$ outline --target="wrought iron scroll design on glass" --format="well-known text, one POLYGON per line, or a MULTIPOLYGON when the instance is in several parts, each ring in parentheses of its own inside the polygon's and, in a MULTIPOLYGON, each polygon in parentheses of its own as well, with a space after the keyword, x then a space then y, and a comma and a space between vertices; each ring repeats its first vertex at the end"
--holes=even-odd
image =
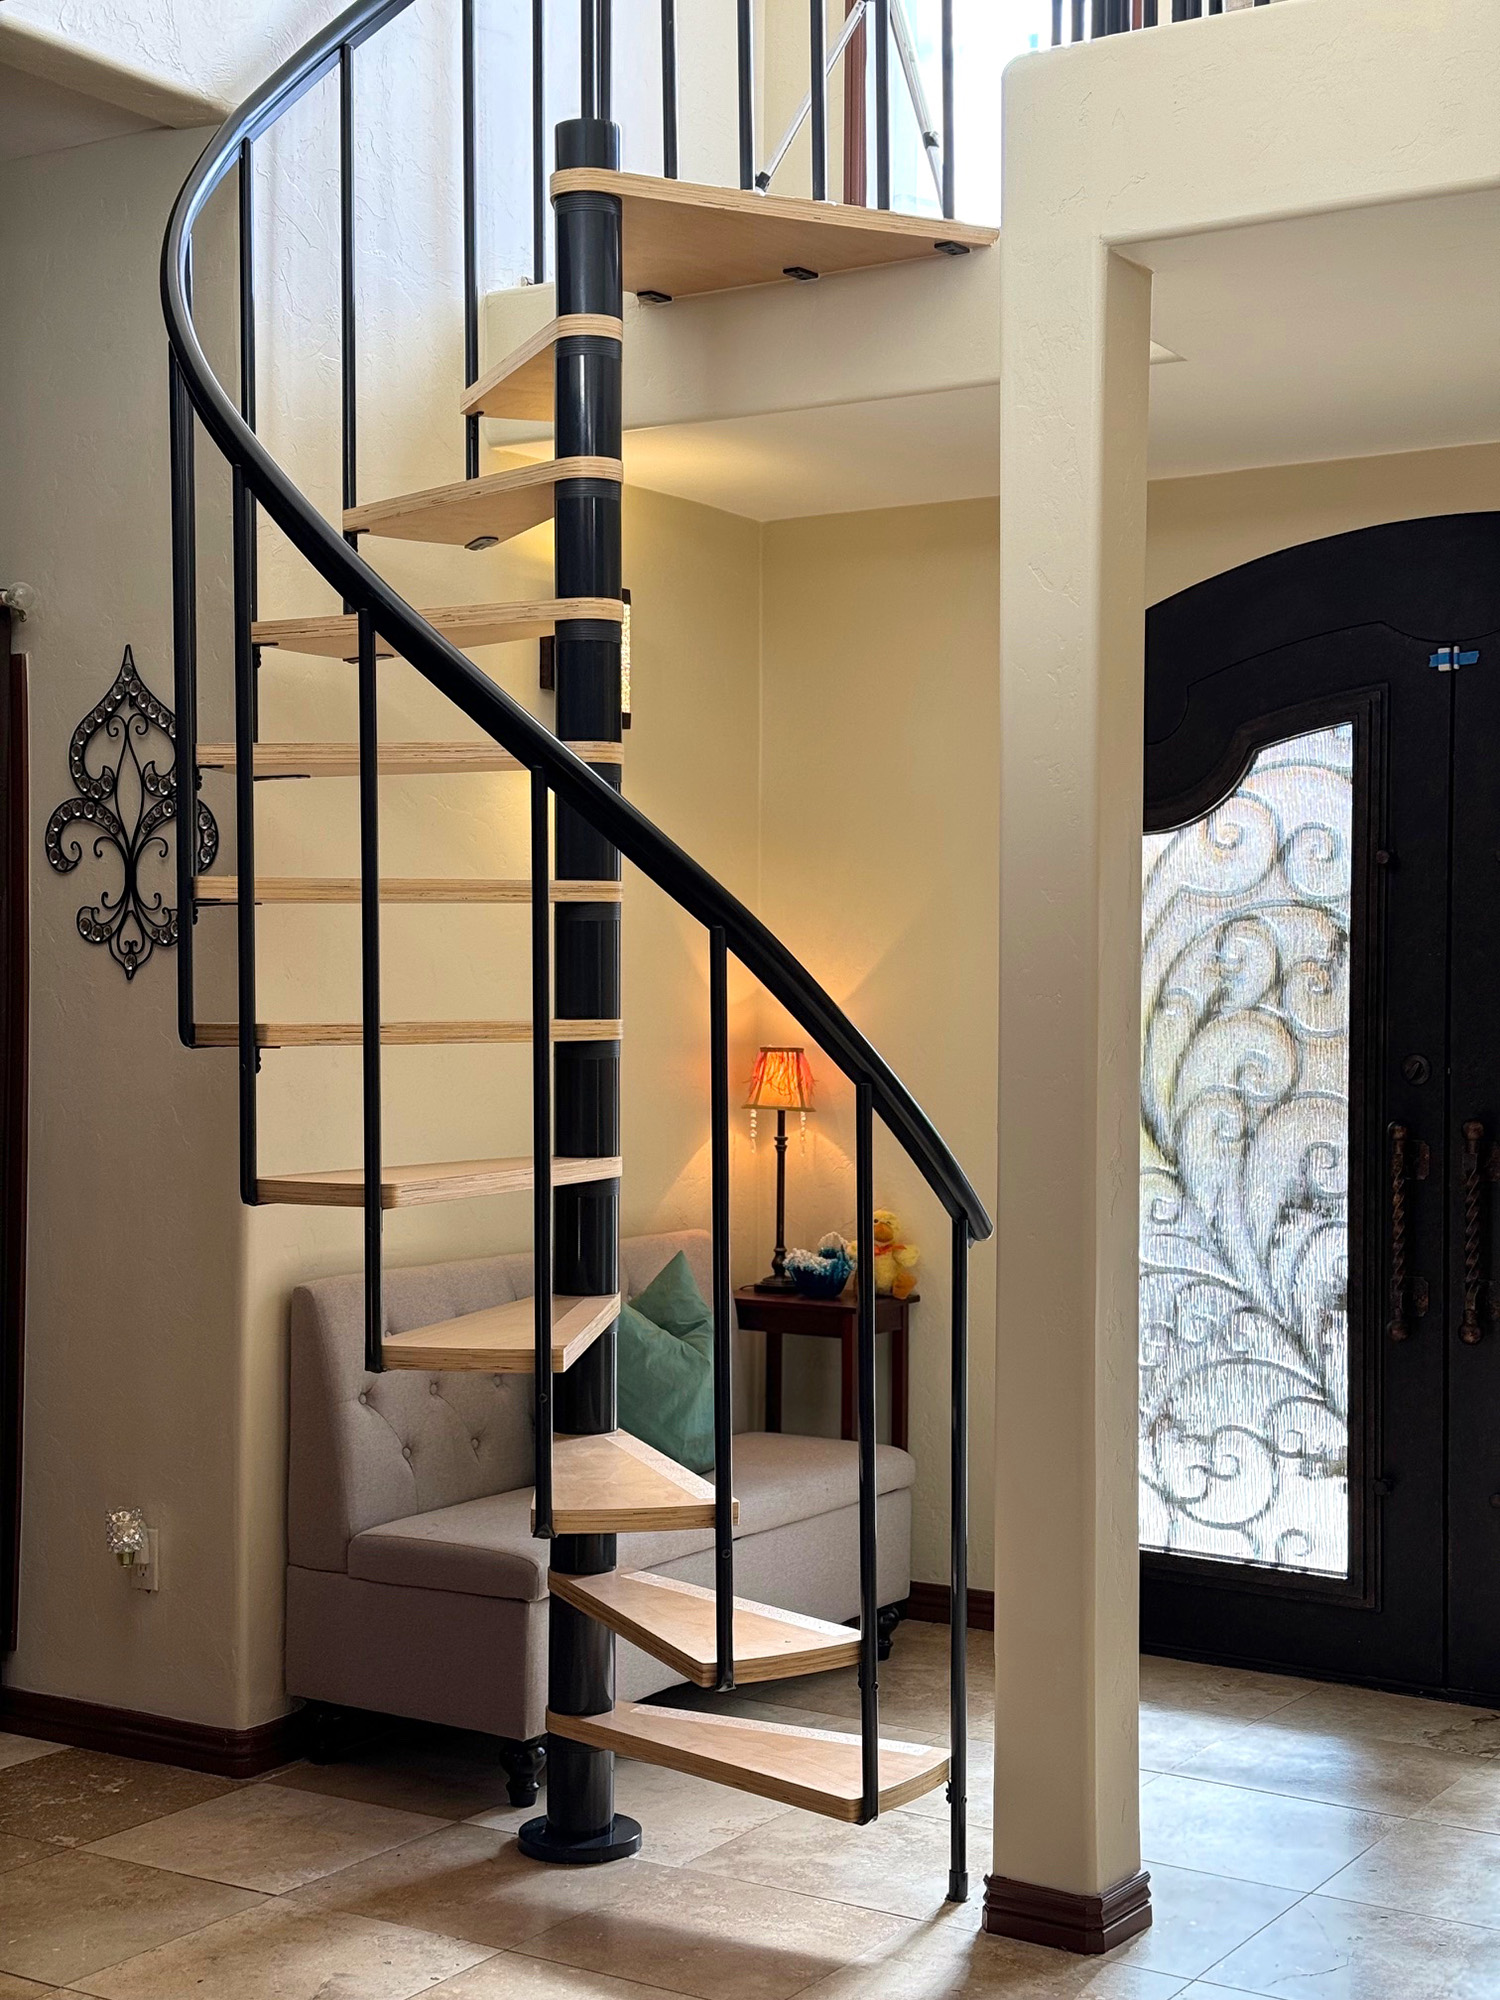
POLYGON ((1342 1578, 1349 1568, 1349 1054, 1354 725, 1345 721, 1265 747, 1228 798, 1186 827, 1145 836, 1143 879, 1140 1318, 1141 1543, 1148 1549, 1342 1578))
MULTIPOLYGON (((130 981, 158 947, 171 949, 178 941, 179 909, 167 904, 161 889, 148 888, 143 876, 154 858, 165 868, 172 853, 164 830, 177 816, 176 725, 174 714, 143 682, 127 644, 118 673, 106 694, 79 722, 69 743, 69 767, 76 795, 59 804, 48 819, 44 843, 47 860, 61 874, 71 873, 83 860, 83 841, 92 830, 92 853, 99 860, 112 850, 122 870, 118 891, 105 887, 96 903, 80 906, 76 921, 80 935, 90 944, 105 947, 130 981), (92 771, 89 755, 99 738, 119 749, 92 771), (149 748, 153 736, 172 748, 172 760, 162 768, 149 748)), ((192 860, 197 873, 211 867, 220 840, 214 815, 203 801, 195 800, 192 860)))

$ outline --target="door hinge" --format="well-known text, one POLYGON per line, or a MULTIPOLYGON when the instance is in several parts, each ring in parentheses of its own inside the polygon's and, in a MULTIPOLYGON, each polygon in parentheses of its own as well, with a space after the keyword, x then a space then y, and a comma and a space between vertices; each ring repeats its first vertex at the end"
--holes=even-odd
POLYGON ((1429 665, 1440 672, 1453 672, 1463 667, 1476 664, 1480 656, 1478 649, 1463 649, 1452 646, 1439 647, 1430 657, 1429 665))

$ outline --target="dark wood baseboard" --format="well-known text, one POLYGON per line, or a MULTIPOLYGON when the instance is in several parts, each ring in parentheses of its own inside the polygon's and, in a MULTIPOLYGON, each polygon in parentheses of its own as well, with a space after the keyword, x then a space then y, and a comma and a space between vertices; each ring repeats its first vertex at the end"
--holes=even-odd
MULTIPOLYGON (((950 1623, 950 1587, 945 1584, 913 1582, 906 1605, 906 1617, 920 1622, 950 1623)), ((992 1591, 971 1589, 968 1594, 968 1630, 994 1630, 994 1599, 992 1591)))
POLYGON ((1141 1871, 1100 1894, 1067 1892, 998 1876, 987 1876, 982 1928, 987 1932, 1082 1954, 1097 1955, 1109 1951, 1149 1927, 1152 1921, 1148 1873, 1141 1871))
POLYGON ((222 1729, 174 1718, 0 1686, 0 1728, 54 1742, 192 1769, 229 1779, 251 1779, 301 1755, 301 1715, 293 1713, 247 1729, 222 1729))

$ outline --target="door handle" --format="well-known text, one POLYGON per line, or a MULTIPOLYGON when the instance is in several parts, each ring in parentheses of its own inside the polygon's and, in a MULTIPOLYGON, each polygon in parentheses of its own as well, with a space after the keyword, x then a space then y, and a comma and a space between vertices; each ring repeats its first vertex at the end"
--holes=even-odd
POLYGON ((1464 1205, 1464 1303, 1458 1338, 1467 1345, 1479 1344, 1484 1335, 1483 1320, 1492 1316, 1487 1275, 1488 1237, 1481 1205, 1481 1180, 1500 1178, 1500 1160, 1493 1145, 1481 1156, 1485 1134, 1483 1122, 1470 1119, 1462 1128, 1464 1145, 1462 1173, 1464 1205))
MULTIPOLYGON (((1429 1169, 1429 1150, 1425 1142, 1412 1143, 1407 1126, 1395 1122, 1388 1130, 1391 1144, 1390 1161, 1391 1246, 1389 1339, 1399 1343, 1409 1339, 1411 1330, 1408 1312, 1408 1185, 1411 1179, 1426 1180, 1429 1169)), ((1427 1288, 1425 1281, 1418 1278, 1412 1288, 1418 1318, 1426 1312, 1427 1288)))

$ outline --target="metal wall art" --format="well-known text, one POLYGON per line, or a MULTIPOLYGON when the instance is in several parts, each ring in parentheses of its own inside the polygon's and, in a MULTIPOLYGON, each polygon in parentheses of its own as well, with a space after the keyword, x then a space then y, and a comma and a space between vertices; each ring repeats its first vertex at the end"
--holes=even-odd
MULTIPOLYGON (((178 913, 148 879, 159 872, 163 884, 171 881, 170 847, 163 828, 176 817, 175 716, 143 683, 127 645, 118 674, 106 694, 74 729, 69 748, 69 768, 77 795, 62 802, 51 815, 45 833, 46 858, 59 873, 69 873, 83 860, 83 844, 74 828, 93 833, 92 852, 100 860, 112 849, 122 871, 118 886, 106 886, 96 903, 78 908, 78 932, 90 944, 105 946, 130 980, 158 946, 170 949, 178 940, 178 913), (90 749, 99 737, 105 738, 105 756, 96 773, 89 766, 90 749), (153 733, 173 749, 170 763, 159 769, 153 733)), ((212 812, 198 799, 195 812, 196 873, 209 869, 217 853, 220 835, 212 812)))

